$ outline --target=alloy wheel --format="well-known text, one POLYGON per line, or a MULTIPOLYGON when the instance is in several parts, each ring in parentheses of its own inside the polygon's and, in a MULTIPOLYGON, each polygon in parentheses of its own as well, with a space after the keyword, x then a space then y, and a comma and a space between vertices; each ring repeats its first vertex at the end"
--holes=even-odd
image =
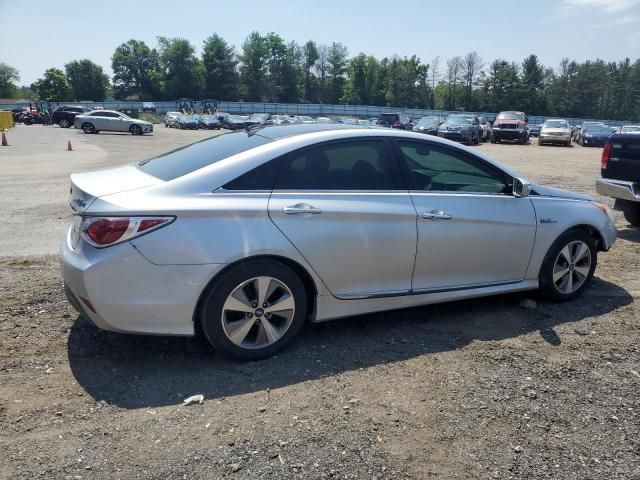
POLYGON ((567 295, 571 294, 578 290, 584 283, 588 276, 591 268, 591 252, 589 246, 583 241, 577 240, 568 243, 558 254, 555 260, 553 268, 553 282, 557 290, 561 293, 567 295))
POLYGON ((236 345, 243 348, 254 349, 265 348, 278 341, 287 331, 291 325, 295 312, 295 300, 289 287, 281 281, 269 276, 258 276, 250 279, 237 286, 229 295, 223 305, 221 322, 224 332, 228 339, 236 345))

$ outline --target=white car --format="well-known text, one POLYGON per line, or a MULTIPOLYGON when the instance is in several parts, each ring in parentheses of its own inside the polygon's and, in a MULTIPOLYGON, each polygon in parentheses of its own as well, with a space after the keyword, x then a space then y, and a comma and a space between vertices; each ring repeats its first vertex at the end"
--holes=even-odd
POLYGON ((629 133, 640 134, 640 125, 624 125, 620 131, 620 133, 629 133))
POLYGON ((153 132, 153 123, 132 118, 123 113, 111 110, 94 110, 84 115, 76 116, 74 124, 75 128, 82 129, 84 133, 90 134, 97 133, 101 131, 128 132, 134 135, 140 135, 153 132))
POLYGON ((178 117, 182 115, 180 112, 172 111, 174 112, 166 112, 164 121, 165 127, 172 128, 177 128, 178 126, 178 117))

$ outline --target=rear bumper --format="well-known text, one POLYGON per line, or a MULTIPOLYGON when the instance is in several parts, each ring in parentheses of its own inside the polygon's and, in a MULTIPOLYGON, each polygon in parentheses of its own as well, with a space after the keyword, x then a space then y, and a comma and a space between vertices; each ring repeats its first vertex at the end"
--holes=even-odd
POLYGON ((70 246, 69 233, 61 243, 60 254, 62 274, 69 303, 84 316, 100 329, 117 332, 170 335, 194 335, 194 314, 199 297, 211 279, 224 265, 156 265, 151 263, 129 244, 125 243, 104 249, 97 249, 83 243, 74 250, 70 246), (89 302, 92 308, 86 304, 85 300, 89 302))
POLYGON ((612 198, 625 200, 635 202, 640 202, 640 191, 638 191, 638 184, 633 182, 600 178, 596 180, 596 190, 598 194, 612 198))

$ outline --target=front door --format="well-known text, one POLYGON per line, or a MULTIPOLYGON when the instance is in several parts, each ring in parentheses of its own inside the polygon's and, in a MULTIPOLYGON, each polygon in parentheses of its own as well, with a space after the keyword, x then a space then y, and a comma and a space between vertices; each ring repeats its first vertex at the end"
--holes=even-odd
POLYGON ((398 168, 385 140, 366 137, 358 140, 325 143, 293 153, 286 158, 269 202, 269 214, 275 224, 305 258, 333 294, 343 298, 409 293, 416 248, 416 212, 407 189, 402 190, 398 168))
POLYGON ((510 179, 493 165, 460 149, 417 141, 399 141, 397 151, 409 174, 412 185, 411 193, 418 215, 418 243, 412 288, 415 292, 488 285, 521 281, 525 277, 535 238, 536 226, 535 211, 529 198, 515 198, 510 192, 510 179))

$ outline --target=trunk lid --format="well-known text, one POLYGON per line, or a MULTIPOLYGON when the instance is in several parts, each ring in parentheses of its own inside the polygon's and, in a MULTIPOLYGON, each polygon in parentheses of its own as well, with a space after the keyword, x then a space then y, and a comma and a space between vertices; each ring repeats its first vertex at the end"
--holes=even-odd
POLYGON ((601 170, 602 177, 612 179, 636 182, 640 182, 640 136, 632 134, 613 134, 609 141, 611 144, 610 156, 607 162, 606 169, 601 170))
POLYGON ((112 168, 96 171, 76 174, 72 174, 70 178, 71 182, 70 195, 70 206, 75 213, 84 213, 96 198, 108 195, 136 189, 164 183, 161 179, 147 174, 138 168, 132 165, 126 165, 119 167, 112 168))

